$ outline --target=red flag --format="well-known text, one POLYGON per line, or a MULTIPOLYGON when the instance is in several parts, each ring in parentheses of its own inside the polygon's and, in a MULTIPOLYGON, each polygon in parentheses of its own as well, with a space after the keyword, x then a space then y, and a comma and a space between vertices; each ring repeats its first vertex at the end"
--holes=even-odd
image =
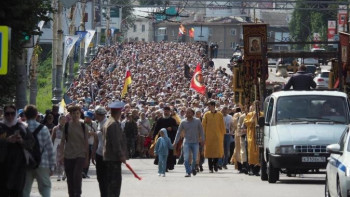
POLYGON ((191 80, 190 87, 192 89, 193 89, 199 93, 204 95, 206 91, 206 86, 205 88, 203 76, 201 70, 201 66, 199 62, 196 67, 195 73, 194 74, 191 80))
POLYGON ((187 32, 189 32, 189 36, 190 38, 194 38, 194 28, 189 28, 191 29, 187 32))

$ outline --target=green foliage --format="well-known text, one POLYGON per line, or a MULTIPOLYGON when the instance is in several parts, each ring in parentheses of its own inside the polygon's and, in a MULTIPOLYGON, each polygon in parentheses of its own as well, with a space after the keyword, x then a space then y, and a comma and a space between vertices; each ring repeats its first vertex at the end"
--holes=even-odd
POLYGON ((140 5, 163 5, 163 1, 161 0, 139 0, 140 5))
MULTIPOLYGON (((122 8, 122 25, 123 25, 122 29, 123 33, 127 31, 129 28, 133 26, 135 20, 132 13, 133 12, 133 8, 129 6, 127 6, 122 8)), ((111 0, 111 4, 113 5, 118 4, 123 4, 130 3, 129 0, 111 0)))
POLYGON ((11 50, 9 60, 9 70, 8 75, 4 76, 0 76, 0 90, 1 94, 0 99, 1 104, 12 102, 10 103, 14 103, 16 91, 16 72, 15 61, 21 54, 22 50, 21 43, 24 41, 23 32, 27 35, 40 35, 41 33, 37 26, 40 21, 47 21, 52 20, 46 15, 49 13, 54 11, 51 5, 51 0, 1 0, 0 11, 0 25, 7 26, 11 27, 11 50))
POLYGON ((38 110, 43 113, 44 113, 46 109, 51 109, 52 105, 51 99, 52 97, 52 74, 51 76, 52 70, 52 57, 51 52, 50 52, 47 59, 42 62, 39 62, 37 85, 38 85, 37 104, 38 110))
POLYGON ((7 75, 0 75, 0 90, 1 94, 0 99, 0 105, 13 103, 14 104, 16 85, 16 73, 15 68, 14 66, 10 66, 7 75))
MULTIPOLYGON (((315 9, 311 11, 309 10, 295 9, 292 14, 292 18, 289 24, 290 33, 294 41, 299 41, 303 42, 308 41, 313 41, 313 33, 319 33, 322 41, 327 41, 327 30, 328 20, 336 20, 337 10, 333 9, 330 5, 328 11, 320 10, 315 9)), ((309 8, 309 6, 304 3, 303 4, 303 0, 298 0, 296 4, 296 8, 309 8)), ((309 46, 299 45, 297 46, 292 46, 296 49, 309 49, 309 46)), ((335 4, 331 6, 336 6, 335 4)))
POLYGON ((41 33, 37 25, 41 20, 46 22, 52 19, 46 14, 54 11, 51 5, 51 0, 25 0, 27 1, 19 0, 2 0, 0 8, 0 25, 5 25, 11 27, 11 41, 12 55, 16 56, 20 54, 21 50, 21 41, 23 37, 23 32, 29 35, 40 35, 41 33))

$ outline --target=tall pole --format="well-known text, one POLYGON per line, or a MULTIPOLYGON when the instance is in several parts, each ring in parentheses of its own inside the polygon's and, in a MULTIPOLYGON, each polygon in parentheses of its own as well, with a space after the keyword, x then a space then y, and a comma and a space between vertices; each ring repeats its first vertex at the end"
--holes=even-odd
POLYGON ((26 91, 27 83, 27 70, 25 64, 25 59, 26 55, 25 50, 24 48, 23 51, 20 57, 17 57, 16 62, 17 79, 16 82, 16 107, 19 109, 23 109, 27 103, 26 91))
MULTIPOLYGON (((52 34, 53 32, 52 50, 52 95, 53 97, 54 89, 56 86, 56 73, 57 55, 57 18, 58 20, 57 14, 58 16, 57 12, 53 12, 53 27, 52 34)), ((53 0, 52 6, 53 8, 57 8, 57 4, 58 0, 53 0)))
MULTIPOLYGON (((85 44, 84 40, 81 40, 80 45, 79 63, 79 67, 80 69, 85 68, 84 63, 84 52, 85 44)), ((86 0, 82 0, 81 5, 81 16, 80 31, 85 31, 85 22, 84 20, 85 16, 86 0)))
POLYGON ((107 7, 106 12, 107 10, 106 23, 106 46, 109 46, 110 38, 111 34, 110 36, 111 33, 110 28, 110 0, 108 0, 107 3, 107 7))
POLYGON ((54 104, 58 104, 62 99, 62 74, 63 70, 62 66, 63 58, 62 60, 63 43, 63 39, 62 20, 62 5, 59 1, 58 3, 58 7, 57 12, 58 13, 57 20, 57 39, 58 37, 57 44, 57 55, 56 74, 56 85, 54 91, 54 96, 52 99, 52 103, 54 104))
MULTIPOLYGON (((71 84, 72 84, 74 77, 74 50, 71 50, 71 51, 68 58, 69 63, 68 73, 67 80, 65 84, 67 89, 68 89, 71 84)), ((71 14, 69 32, 70 35, 74 35, 75 33, 75 16, 76 7, 74 4, 71 8, 71 14)))

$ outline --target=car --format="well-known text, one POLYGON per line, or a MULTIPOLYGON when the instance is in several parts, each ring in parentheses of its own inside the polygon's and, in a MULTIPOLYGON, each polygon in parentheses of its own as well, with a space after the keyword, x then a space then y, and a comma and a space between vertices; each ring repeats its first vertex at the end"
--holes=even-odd
POLYGON ((292 57, 289 57, 285 58, 279 58, 277 61, 276 65, 276 69, 277 71, 277 67, 281 64, 287 66, 287 71, 290 72, 296 72, 298 67, 298 64, 296 59, 292 57))
POLYGON ((306 73, 308 73, 313 77, 315 77, 315 73, 317 68, 315 65, 305 65, 306 67, 306 73))
POLYGON ((347 127, 343 133, 338 143, 339 144, 334 144, 327 146, 327 151, 332 154, 330 155, 326 170, 326 174, 325 195, 327 197, 335 196, 346 197, 350 197, 350 136, 349 127, 347 127))
POLYGON ((310 65, 319 65, 319 60, 316 58, 299 58, 298 61, 299 64, 310 65))
POLYGON ((316 85, 316 89, 328 89, 329 77, 329 71, 321 71, 321 73, 317 74, 314 79, 315 82, 317 86, 316 85))
POLYGON ((280 173, 284 173, 288 176, 292 176, 296 174, 321 173, 320 169, 325 169, 327 165, 327 159, 330 154, 326 151, 326 147, 331 144, 337 143, 345 129, 349 125, 350 121, 348 99, 347 95, 343 92, 325 90, 325 91, 312 90, 310 91, 298 91, 293 90, 289 91, 281 91, 275 92, 266 98, 263 106, 265 117, 259 118, 259 129, 257 129, 257 143, 259 146, 261 172, 260 170, 261 180, 266 180, 270 183, 276 183, 279 179, 280 173))
POLYGON ((269 58, 268 61, 268 67, 276 67, 277 61, 277 59, 269 58))

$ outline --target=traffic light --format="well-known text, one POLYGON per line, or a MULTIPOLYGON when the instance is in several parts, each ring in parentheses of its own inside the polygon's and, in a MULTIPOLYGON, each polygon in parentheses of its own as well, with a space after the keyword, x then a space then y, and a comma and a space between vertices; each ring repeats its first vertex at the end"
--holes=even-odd
POLYGON ((29 34, 26 32, 22 32, 22 36, 20 40, 21 40, 21 44, 23 48, 33 48, 34 46, 34 41, 33 37, 35 36, 29 34))

